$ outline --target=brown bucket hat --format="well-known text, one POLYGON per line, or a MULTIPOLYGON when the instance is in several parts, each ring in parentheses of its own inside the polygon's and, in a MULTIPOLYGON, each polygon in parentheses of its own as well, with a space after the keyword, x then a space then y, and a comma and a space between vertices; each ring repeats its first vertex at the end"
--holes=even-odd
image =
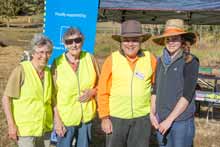
POLYGON ((185 41, 189 41, 192 46, 196 41, 197 39, 197 35, 195 33, 191 32, 187 32, 185 28, 184 27, 184 21, 181 19, 168 19, 170 20, 166 20, 168 21, 166 22, 164 31, 162 35, 156 36, 152 38, 153 42, 154 42, 159 45, 165 45, 165 38, 167 37, 179 35, 183 36, 183 37, 185 41))
POLYGON ((112 35, 112 38, 117 41, 121 42, 121 37, 143 37, 142 42, 146 41, 147 40, 151 37, 151 34, 149 33, 142 33, 142 30, 141 23, 135 20, 126 20, 128 21, 124 21, 121 26, 121 33, 119 34, 112 35))

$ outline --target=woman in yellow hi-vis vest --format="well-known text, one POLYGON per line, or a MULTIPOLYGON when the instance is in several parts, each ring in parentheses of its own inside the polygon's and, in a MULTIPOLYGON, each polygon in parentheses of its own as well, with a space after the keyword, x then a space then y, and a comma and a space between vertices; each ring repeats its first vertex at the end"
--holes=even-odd
POLYGON ((57 147, 71 147, 73 138, 76 137, 76 147, 88 147, 91 137, 91 120, 95 117, 96 111, 96 103, 95 99, 96 93, 96 86, 98 78, 98 72, 99 72, 97 64, 92 55, 87 52, 82 51, 82 47, 84 39, 83 34, 77 29, 71 27, 64 33, 63 40, 64 44, 68 51, 56 58, 52 66, 54 81, 56 89, 56 105, 54 109, 55 127, 56 132, 57 136, 57 147))
POLYGON ((29 52, 31 56, 31 61, 25 61, 21 62, 19 66, 14 69, 10 76, 2 99, 4 111, 6 115, 8 126, 8 133, 10 138, 18 142, 18 147, 49 147, 50 140, 50 133, 52 129, 53 125, 52 108, 52 76, 50 72, 49 68, 46 67, 47 63, 52 51, 53 46, 51 41, 46 37, 40 34, 36 34, 33 38, 29 52))

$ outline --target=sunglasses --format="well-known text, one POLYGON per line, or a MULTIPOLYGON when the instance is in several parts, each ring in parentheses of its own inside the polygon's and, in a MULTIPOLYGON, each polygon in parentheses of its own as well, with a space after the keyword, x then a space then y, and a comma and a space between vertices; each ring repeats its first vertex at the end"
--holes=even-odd
POLYGON ((67 39, 64 41, 66 45, 70 45, 74 42, 77 44, 82 42, 82 38, 80 37, 72 39, 67 39))

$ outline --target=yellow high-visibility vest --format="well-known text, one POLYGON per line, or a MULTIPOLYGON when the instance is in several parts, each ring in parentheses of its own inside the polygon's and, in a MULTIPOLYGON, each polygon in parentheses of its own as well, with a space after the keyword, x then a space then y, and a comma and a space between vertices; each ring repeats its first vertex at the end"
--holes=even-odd
POLYGON ((29 61, 25 61, 21 63, 21 64, 24 70, 25 77, 24 78, 24 82, 22 86, 21 85, 20 96, 19 98, 13 98, 12 101, 12 111, 15 122, 18 128, 19 134, 19 136, 41 136, 46 132, 51 131, 53 127, 53 116, 51 104, 52 90, 52 78, 50 70, 46 67, 44 71, 44 79, 43 84, 38 75, 31 62, 29 61))
POLYGON ((56 83, 57 91, 57 106, 59 113, 60 116, 65 126, 76 126, 80 124, 81 122, 85 122, 85 123, 90 121, 94 118, 96 111, 96 103, 94 98, 87 102, 80 103, 79 100, 80 94, 81 96, 84 90, 85 90, 94 88, 96 80, 96 73, 93 64, 92 59, 90 54, 82 51, 80 55, 80 61, 79 66, 77 72, 74 72, 72 68, 69 64, 64 54, 59 57, 55 60, 57 75, 56 83))
POLYGON ((150 53, 146 51, 144 52, 145 56, 139 58, 135 66, 135 68, 133 72, 132 69, 131 69, 126 58, 118 51, 117 51, 112 54, 112 84, 109 101, 110 105, 110 115, 118 118, 127 119, 135 118, 147 115, 150 111, 150 107, 151 85, 151 81, 152 73, 151 60, 150 53))

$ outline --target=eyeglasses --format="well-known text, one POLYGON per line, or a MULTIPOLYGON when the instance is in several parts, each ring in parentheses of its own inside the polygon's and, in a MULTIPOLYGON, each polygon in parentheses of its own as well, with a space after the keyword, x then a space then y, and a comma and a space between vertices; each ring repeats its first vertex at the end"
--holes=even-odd
POLYGON ((37 51, 33 52, 41 56, 47 54, 45 55, 50 56, 52 52, 53 51, 37 51))
POLYGON ((77 44, 82 42, 82 38, 80 37, 72 39, 67 39, 64 41, 66 45, 70 45, 74 42, 77 44))

